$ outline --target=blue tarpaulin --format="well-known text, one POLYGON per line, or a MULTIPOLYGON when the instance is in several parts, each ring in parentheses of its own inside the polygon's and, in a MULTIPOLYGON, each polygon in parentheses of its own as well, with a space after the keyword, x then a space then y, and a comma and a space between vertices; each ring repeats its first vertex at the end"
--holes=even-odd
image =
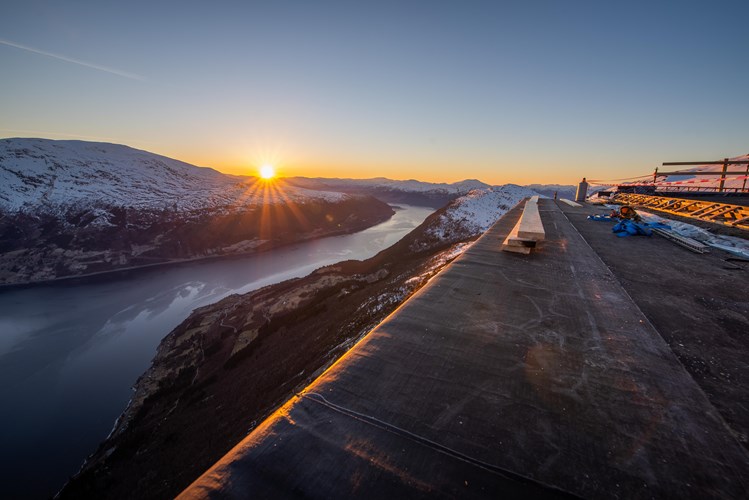
POLYGON ((652 231, 644 224, 625 219, 616 224, 611 230, 619 237, 625 237, 631 235, 639 235, 652 236, 652 231))
POLYGON ((612 228, 612 231, 619 237, 625 237, 631 235, 640 235, 651 236, 652 234, 651 228, 658 228, 671 229, 670 226, 658 222, 648 223, 638 222, 628 219, 620 219, 606 215, 591 215, 586 218, 595 221, 618 221, 612 228))

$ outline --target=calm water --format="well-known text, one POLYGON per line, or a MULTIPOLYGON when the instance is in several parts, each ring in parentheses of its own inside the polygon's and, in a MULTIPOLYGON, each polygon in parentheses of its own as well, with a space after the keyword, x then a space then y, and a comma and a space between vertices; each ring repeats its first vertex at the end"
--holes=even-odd
POLYGON ((433 211, 429 208, 404 206, 389 221, 356 234, 318 240, 243 259, 195 263, 88 279, 80 283, 61 283, 24 289, 0 291, 0 486, 5 498, 42 497, 53 494, 107 435, 131 396, 131 386, 142 372, 147 369, 161 339, 189 315, 194 308, 215 302, 230 294, 246 292, 294 277, 301 277, 321 266, 349 259, 365 259, 390 246, 419 224, 433 211))

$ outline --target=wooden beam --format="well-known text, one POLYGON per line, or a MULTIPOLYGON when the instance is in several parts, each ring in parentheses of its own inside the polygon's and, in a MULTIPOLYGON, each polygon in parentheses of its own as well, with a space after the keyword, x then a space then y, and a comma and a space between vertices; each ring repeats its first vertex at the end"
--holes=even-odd
MULTIPOLYGON (((665 162, 661 164, 664 166, 678 166, 701 165, 723 165, 726 161, 700 161, 696 162, 665 162)), ((749 164, 749 160, 728 160, 727 163, 734 165, 740 165, 749 164)))
POLYGON ((677 171, 675 172, 658 172, 657 176, 661 176, 678 175, 682 176, 703 175, 715 175, 717 176, 725 174, 728 175, 744 175, 747 173, 743 171, 737 171, 715 172, 693 172, 677 171))
POLYGON ((575 207, 582 207, 582 205, 569 199, 562 198, 559 200, 570 206, 575 207))
POLYGON ((517 237, 539 241, 545 239, 545 234, 538 209, 538 196, 533 196, 526 203, 522 214, 520 218, 517 237))
POLYGON ((535 240, 516 238, 508 237, 510 238, 506 238, 505 243, 510 246, 519 247, 535 248, 537 243, 535 240))
POLYGON ((519 253, 523 254, 528 255, 530 254, 532 249, 527 247, 525 247, 507 246, 503 244, 502 246, 502 250, 505 251, 515 253, 519 253))
POLYGON ((728 165, 728 158, 725 158, 724 160, 720 182, 718 192, 721 193, 725 190, 724 189, 726 177, 728 165))
POLYGON ((501 246, 501 250, 515 253, 519 253, 527 255, 531 253, 531 248, 524 246, 518 246, 510 243, 518 238, 517 236, 520 225, 520 218, 518 221, 502 244, 501 246))
POLYGON ((679 199, 681 203, 671 205, 660 203, 665 199, 674 199, 659 196, 637 195, 622 193, 615 196, 614 202, 622 204, 630 204, 677 215, 697 219, 708 222, 728 225, 742 229, 749 229, 747 223, 749 219, 749 207, 745 206, 718 203, 706 201, 683 199, 679 199))

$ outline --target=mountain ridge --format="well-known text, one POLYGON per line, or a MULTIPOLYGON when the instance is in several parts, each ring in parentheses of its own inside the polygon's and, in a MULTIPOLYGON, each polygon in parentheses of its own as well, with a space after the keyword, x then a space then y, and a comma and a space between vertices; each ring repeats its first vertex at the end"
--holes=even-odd
POLYGON ((24 284, 171 262, 253 253, 304 240, 358 231, 388 219, 394 212, 387 204, 367 195, 312 190, 263 181, 253 177, 232 176, 126 146, 82 141, 55 141, 43 139, 2 139, 0 146, 0 284, 24 284))
POLYGON ((293 201, 302 203, 308 199, 335 201, 343 198, 342 194, 313 190, 286 188, 282 194, 271 188, 270 183, 258 184, 257 178, 225 174, 208 167, 200 167, 164 156, 118 144, 81 141, 59 141, 44 139, 0 139, 0 207, 7 211, 50 209, 80 203, 128 206, 144 209, 173 209, 180 211, 224 207, 245 208, 253 205, 293 201), (200 197, 194 196, 199 187, 200 197))

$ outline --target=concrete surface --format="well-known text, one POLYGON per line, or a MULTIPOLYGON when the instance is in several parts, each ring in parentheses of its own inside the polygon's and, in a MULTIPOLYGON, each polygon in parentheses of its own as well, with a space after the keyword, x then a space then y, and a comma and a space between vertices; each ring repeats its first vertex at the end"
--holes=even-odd
POLYGON ((486 233, 476 244, 406 303, 302 393, 280 409, 183 493, 183 498, 220 497, 401 498, 566 496, 626 498, 672 497, 677 498, 742 497, 746 495, 749 457, 713 406, 611 272, 552 200, 541 200, 539 207, 547 238, 529 256, 500 252, 500 245, 521 214, 517 207, 486 233))

